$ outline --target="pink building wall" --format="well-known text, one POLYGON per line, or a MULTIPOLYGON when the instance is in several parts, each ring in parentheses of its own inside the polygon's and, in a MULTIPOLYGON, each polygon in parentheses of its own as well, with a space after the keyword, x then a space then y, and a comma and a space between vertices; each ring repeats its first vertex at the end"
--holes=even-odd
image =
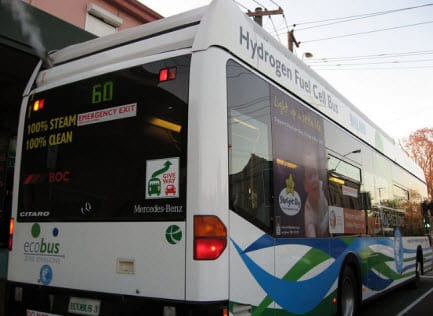
POLYGON ((135 0, 52 0, 22 0, 25 2, 49 13, 78 27, 84 29, 86 21, 87 5, 90 4, 94 4, 123 19, 123 24, 117 28, 121 30, 162 18, 161 15, 135 0))

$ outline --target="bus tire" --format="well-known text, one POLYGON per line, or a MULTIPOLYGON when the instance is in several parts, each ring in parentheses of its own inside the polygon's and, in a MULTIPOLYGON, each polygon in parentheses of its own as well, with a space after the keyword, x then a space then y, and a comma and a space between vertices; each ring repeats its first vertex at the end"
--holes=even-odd
POLYGON ((352 267, 346 264, 339 278, 338 293, 338 315, 343 316, 353 316, 357 315, 359 306, 359 297, 358 284, 356 276, 354 271, 352 267))

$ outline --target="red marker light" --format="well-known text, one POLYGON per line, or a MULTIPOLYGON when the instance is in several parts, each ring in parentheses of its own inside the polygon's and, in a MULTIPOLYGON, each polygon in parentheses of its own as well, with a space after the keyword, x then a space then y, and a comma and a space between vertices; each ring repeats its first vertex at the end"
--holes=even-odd
POLYGON ((168 69, 161 69, 159 73, 159 81, 162 82, 167 81, 168 79, 168 69))
POLYGON ((35 111, 35 112, 43 109, 44 108, 44 104, 45 100, 43 99, 38 100, 34 101, 33 106, 33 111, 35 111))
POLYGON ((171 67, 173 68, 165 68, 160 70, 159 75, 159 81, 162 82, 163 82, 176 79, 176 74, 177 70, 176 67, 171 67))
POLYGON ((168 71, 168 79, 170 80, 174 80, 176 78, 177 70, 174 66, 173 68, 169 68, 168 71))

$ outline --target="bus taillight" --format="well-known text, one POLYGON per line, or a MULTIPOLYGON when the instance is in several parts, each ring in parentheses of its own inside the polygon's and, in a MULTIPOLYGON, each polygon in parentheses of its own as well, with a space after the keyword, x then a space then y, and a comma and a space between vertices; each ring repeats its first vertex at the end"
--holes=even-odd
POLYGON ((227 243, 227 231, 224 224, 217 216, 209 215, 198 215, 194 217, 194 260, 215 260, 220 256, 226 247, 227 243))
POLYGON ((222 311, 222 316, 229 316, 229 313, 228 308, 224 308, 222 311))
POLYGON ((14 219, 12 218, 10 219, 9 234, 8 248, 11 252, 12 248, 13 239, 14 231, 14 219))

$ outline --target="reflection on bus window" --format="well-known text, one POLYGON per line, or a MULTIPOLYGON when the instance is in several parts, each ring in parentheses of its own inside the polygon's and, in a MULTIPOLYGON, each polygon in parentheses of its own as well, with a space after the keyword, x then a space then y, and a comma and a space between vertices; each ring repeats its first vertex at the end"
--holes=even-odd
POLYGON ((230 152, 229 156, 230 192, 230 207, 244 217, 268 231, 271 227, 272 193, 272 160, 270 134, 270 118, 269 87, 267 83, 233 61, 229 61, 227 65, 227 75, 229 122, 229 146, 230 152))

